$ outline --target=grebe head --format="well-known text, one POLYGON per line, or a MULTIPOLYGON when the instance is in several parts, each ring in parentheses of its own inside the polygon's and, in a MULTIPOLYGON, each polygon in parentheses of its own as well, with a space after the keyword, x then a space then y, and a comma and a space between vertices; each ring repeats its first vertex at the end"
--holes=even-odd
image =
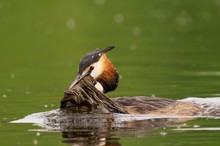
POLYGON ((107 58, 106 53, 107 52, 113 49, 116 46, 110 46, 101 50, 97 49, 94 50, 90 52, 81 59, 79 66, 77 75, 75 79, 69 87, 68 89, 70 89, 80 80, 84 77, 89 74, 97 81, 97 84, 95 86, 98 90, 104 93, 115 90, 117 87, 119 78, 117 70, 115 68, 109 59, 107 58))

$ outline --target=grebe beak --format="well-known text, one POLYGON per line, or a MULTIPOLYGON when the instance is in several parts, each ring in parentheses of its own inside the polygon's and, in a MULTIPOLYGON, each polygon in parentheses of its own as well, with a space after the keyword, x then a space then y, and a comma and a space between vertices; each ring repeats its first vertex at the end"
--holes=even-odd
POLYGON ((103 53, 105 53, 113 49, 114 48, 116 47, 114 46, 109 46, 100 51, 103 53))
POLYGON ((85 77, 89 75, 90 75, 94 68, 93 66, 90 66, 89 71, 87 72, 83 75, 78 74, 74 80, 68 88, 69 91, 72 87, 73 87, 85 77))

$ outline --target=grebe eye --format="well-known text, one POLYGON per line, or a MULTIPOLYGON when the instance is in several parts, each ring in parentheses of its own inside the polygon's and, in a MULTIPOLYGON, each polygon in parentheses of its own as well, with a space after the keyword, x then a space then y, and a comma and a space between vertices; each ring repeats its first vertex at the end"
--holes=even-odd
POLYGON ((88 70, 92 71, 94 68, 94 66, 90 66, 90 69, 88 70))

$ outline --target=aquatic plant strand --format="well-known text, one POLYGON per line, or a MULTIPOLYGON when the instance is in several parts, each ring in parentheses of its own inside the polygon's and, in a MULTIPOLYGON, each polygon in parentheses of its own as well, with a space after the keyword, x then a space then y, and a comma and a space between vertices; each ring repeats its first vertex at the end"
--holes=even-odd
POLYGON ((62 100, 61 101, 61 109, 66 109, 73 112, 88 112, 107 113, 112 113, 110 112, 117 113, 127 113, 126 108, 122 105, 112 100, 95 88, 96 81, 89 75, 84 78, 78 83, 70 89, 69 89, 64 92, 64 96, 62 100))

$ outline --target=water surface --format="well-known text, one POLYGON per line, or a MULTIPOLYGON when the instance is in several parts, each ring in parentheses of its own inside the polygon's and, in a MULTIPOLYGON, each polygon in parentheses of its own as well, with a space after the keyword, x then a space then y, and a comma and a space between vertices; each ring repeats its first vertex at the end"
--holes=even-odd
MULTIPOLYGON (((112 44, 118 47, 108 55, 120 73, 120 83, 117 91, 107 94, 111 97, 142 95, 149 96, 153 95, 161 97, 180 99, 188 97, 218 97, 220 93, 219 89, 220 85, 219 41, 220 35, 220 0, 202 0, 198 2, 186 0, 172 0, 164 1, 142 0, 137 2, 129 1, 116 1, 96 0, 88 2, 62 1, 16 1, 0 0, 0 7, 0 96, 0 145, 65 145, 61 132, 35 131, 30 129, 39 129, 39 126, 31 124, 10 124, 9 122, 33 113, 48 111, 59 108, 60 100, 66 87, 70 84, 76 73, 80 58, 89 51, 95 48, 102 48, 112 44)), ((128 130, 110 133, 110 142, 128 146, 137 145, 214 145, 219 145, 219 120, 201 118, 184 123, 190 127, 202 127, 201 131, 193 130, 187 130, 177 131, 175 127, 165 128, 157 128, 149 131, 141 130, 128 130)))

